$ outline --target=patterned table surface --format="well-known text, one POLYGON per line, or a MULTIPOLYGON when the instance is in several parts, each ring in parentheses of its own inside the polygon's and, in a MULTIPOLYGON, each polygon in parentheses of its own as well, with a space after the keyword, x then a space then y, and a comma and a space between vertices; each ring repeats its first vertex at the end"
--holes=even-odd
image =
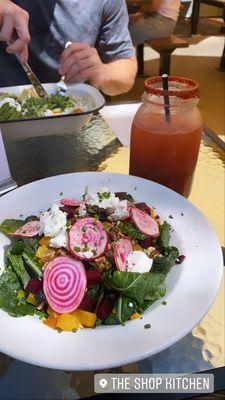
MULTIPOLYGON (((20 185, 45 177, 69 172, 86 171, 104 171, 128 173, 129 159, 129 148, 122 147, 114 133, 100 115, 95 115, 87 126, 77 133, 26 139, 10 140, 4 139, 12 176, 20 185)), ((111 370, 116 372, 176 373, 201 371, 225 365, 224 350, 224 284, 221 288, 213 305, 208 313, 196 328, 177 343, 160 353, 142 361, 111 370)), ((46 369, 29 365, 0 354, 0 400, 29 399, 71 399, 82 398, 93 394, 93 381, 94 371, 69 373, 57 370, 46 369)), ((198 207, 210 221, 224 247, 224 188, 225 152, 205 133, 203 137, 190 201, 198 207)))

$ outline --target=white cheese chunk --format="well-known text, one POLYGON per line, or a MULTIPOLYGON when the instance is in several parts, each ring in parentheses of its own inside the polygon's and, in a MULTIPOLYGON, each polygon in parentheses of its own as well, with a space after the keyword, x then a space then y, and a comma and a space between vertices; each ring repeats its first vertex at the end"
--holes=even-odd
POLYGON ((114 221, 122 220, 128 217, 129 215, 128 208, 128 204, 126 200, 120 200, 115 194, 115 193, 110 191, 107 187, 103 187, 98 191, 97 192, 88 194, 85 199, 86 203, 91 205, 95 205, 106 210, 107 213, 110 214, 114 221))
POLYGON ((152 266, 153 260, 148 257, 143 251, 134 251, 130 253, 127 258, 127 271, 130 272, 136 272, 140 273, 149 272, 152 266))
MULTIPOLYGON (((59 205, 55 203, 54 203, 49 211, 42 213, 40 217, 40 221, 42 225, 42 233, 46 236, 48 236, 55 239, 56 240, 49 243, 53 246, 53 244, 61 243, 61 242, 65 243, 65 238, 67 237, 66 232, 66 226, 67 222, 66 213, 60 210, 59 205)), ((62 246, 57 246, 57 245, 53 247, 60 247, 62 246)))
POLYGON ((67 248, 67 234, 66 230, 64 230, 59 233, 59 234, 54 237, 53 236, 50 240, 50 246, 54 248, 60 248, 62 247, 67 248))

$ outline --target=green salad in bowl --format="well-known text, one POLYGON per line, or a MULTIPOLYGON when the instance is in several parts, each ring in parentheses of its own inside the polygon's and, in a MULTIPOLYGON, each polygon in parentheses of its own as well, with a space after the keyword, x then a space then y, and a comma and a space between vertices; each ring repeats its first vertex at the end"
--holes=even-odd
POLYGON ((83 99, 69 96, 62 96, 58 94, 49 94, 48 98, 43 98, 37 97, 33 91, 29 90, 25 90, 18 96, 8 93, 0 93, 0 122, 11 120, 35 118, 46 117, 63 114, 68 114, 79 113, 87 110, 83 99))

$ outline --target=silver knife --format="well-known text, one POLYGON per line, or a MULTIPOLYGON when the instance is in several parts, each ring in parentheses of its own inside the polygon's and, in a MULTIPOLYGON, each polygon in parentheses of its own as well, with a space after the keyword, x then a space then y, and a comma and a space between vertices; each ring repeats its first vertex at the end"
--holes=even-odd
POLYGON ((28 77, 30 81, 37 93, 39 97, 48 97, 48 93, 47 93, 42 85, 30 67, 28 63, 24 63, 20 61, 19 57, 17 57, 20 63, 28 77))
MULTIPOLYGON (((41 83, 36 76, 32 70, 28 63, 22 62, 19 55, 19 54, 14 53, 17 59, 21 65, 25 72, 27 76, 37 93, 39 97, 43 97, 44 98, 48 97, 48 94, 41 83)), ((13 41, 10 41, 6 43, 9 45, 13 43, 13 41)))

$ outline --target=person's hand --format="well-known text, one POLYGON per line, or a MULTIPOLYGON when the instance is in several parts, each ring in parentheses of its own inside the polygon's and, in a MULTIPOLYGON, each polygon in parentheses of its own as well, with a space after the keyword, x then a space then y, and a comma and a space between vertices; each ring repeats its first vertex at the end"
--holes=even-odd
POLYGON ((130 14, 129 17, 129 21, 130 25, 134 25, 139 23, 144 19, 145 15, 145 13, 141 11, 137 12, 133 14, 130 14))
POLYGON ((19 7, 11 1, 7 0, 0 0, 0 41, 10 42, 14 40, 14 42, 6 47, 6 51, 11 54, 12 53, 16 53, 20 54, 21 60, 24 62, 26 62, 28 58, 28 45, 30 38, 28 27, 29 15, 25 10, 19 7), (15 31, 16 37, 12 37, 15 31))
POLYGON ((85 43, 80 43, 74 42, 64 50, 61 56, 61 62, 59 70, 60 75, 65 75, 65 82, 78 82, 87 80, 93 85, 97 87, 101 86, 105 79, 106 67, 102 62, 100 58, 96 49, 92 47, 85 43))

